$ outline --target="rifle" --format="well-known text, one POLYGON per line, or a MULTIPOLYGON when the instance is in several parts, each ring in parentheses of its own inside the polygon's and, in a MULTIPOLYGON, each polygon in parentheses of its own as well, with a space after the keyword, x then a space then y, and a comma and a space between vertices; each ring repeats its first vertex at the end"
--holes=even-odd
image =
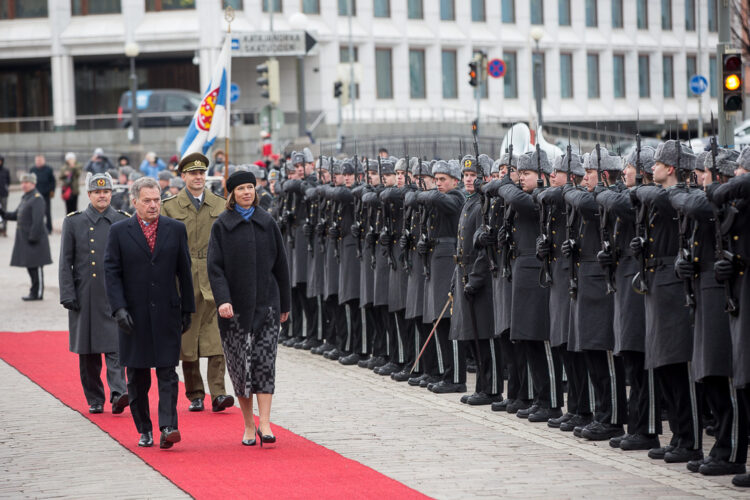
MULTIPOLYGON (((542 267, 540 268, 539 281, 540 287, 547 288, 552 285, 552 279, 550 267, 550 258, 549 255, 544 259, 542 261, 542 267)), ((546 211, 543 203, 537 203, 537 206, 540 213, 539 216, 539 227, 540 235, 544 242, 549 241, 549 235, 545 232, 546 220, 546 211)), ((537 173, 538 177, 537 182, 537 190, 544 190, 544 182, 542 178, 541 159, 541 149, 538 140, 536 145, 537 163, 537 173)))
MULTIPOLYGON (((612 243, 607 225, 607 212, 601 205, 599 208, 600 231, 601 250, 608 253, 612 253, 612 243)), ((615 271, 614 266, 609 266, 605 275, 606 289, 606 293, 609 295, 616 292, 615 281, 614 275, 615 271)), ((598 175, 597 187, 604 187, 601 170, 601 152, 600 145, 597 141, 596 147, 597 161, 597 177, 598 175)))
MULTIPOLYGON (((679 239, 678 248, 679 258, 693 263, 690 245, 687 240, 687 231, 690 220, 685 215, 682 210, 678 210, 677 213, 679 228, 679 239)), ((682 189, 689 193, 689 189, 685 182, 684 174, 681 169, 681 145, 679 141, 676 141, 677 153, 677 166, 675 170, 678 182, 676 186, 677 189, 682 189)), ((684 290, 686 305, 693 312, 695 308, 695 296, 693 288, 692 277, 684 278, 684 290)))
MULTIPOLYGON (((575 214, 572 206, 566 203, 566 240, 570 241, 571 250, 571 254, 569 258, 569 283, 568 290, 570 298, 576 298, 578 285, 577 280, 575 242, 573 238, 573 224, 575 220, 575 214)), ((572 150, 570 142, 570 125, 569 127, 569 139, 566 151, 568 164, 566 185, 573 186, 572 173, 572 150)))
MULTIPOLYGON (((475 182, 475 191, 479 196, 481 200, 482 228, 483 232, 490 232, 491 228, 489 224, 489 220, 490 196, 482 192, 481 187, 482 182, 475 182)), ((473 123, 472 128, 474 151, 477 164, 477 179, 483 179, 484 175, 484 171, 479 159, 479 153, 476 123, 473 123)), ((485 247, 485 250, 489 265, 489 268, 493 276, 497 276, 497 265, 494 258, 492 247, 485 247)))
MULTIPOLYGON (((640 239, 643 249, 640 260, 640 269, 632 279, 631 286, 634 291, 642 295, 648 293, 648 285, 646 280, 647 272, 646 246, 649 240, 648 213, 648 209, 644 204, 640 204, 636 214, 635 235, 640 239)), ((643 171, 640 159, 641 149, 641 139, 639 131, 638 119, 636 123, 637 128, 636 135, 636 187, 642 185, 643 181, 643 171)))
MULTIPOLYGON (((512 238, 512 219, 514 214, 510 205, 503 199, 503 224, 502 228, 505 235, 505 241, 502 247, 503 254, 502 271, 501 276, 509 282, 512 282, 512 270, 511 263, 512 253, 515 247, 512 238)), ((513 143, 513 133, 511 129, 510 141, 508 151, 509 156, 506 175, 510 176, 512 171, 513 143)), ((520 185, 520 176, 519 183, 520 185)))

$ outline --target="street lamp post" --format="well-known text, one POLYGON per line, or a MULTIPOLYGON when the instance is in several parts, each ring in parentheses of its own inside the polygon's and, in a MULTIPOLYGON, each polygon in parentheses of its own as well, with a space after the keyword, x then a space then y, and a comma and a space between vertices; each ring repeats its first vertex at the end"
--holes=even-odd
POLYGON ((132 136, 131 141, 134 145, 139 143, 139 128, 137 102, 137 92, 138 86, 137 75, 135 69, 135 59, 139 54, 139 47, 137 43, 133 42, 130 42, 125 45, 125 54, 130 60, 130 74, 131 112, 131 118, 132 136))
MULTIPOLYGON (((301 137, 305 136, 307 132, 306 125, 305 81, 304 74, 304 62, 305 54, 297 55, 297 82, 298 104, 298 136, 301 137)), ((308 24, 307 16, 304 13, 298 12, 291 16, 289 20, 290 26, 293 30, 305 31, 308 24)))
MULTIPOLYGON (((535 61, 534 55, 532 52, 533 75, 534 83, 533 87, 535 95, 537 118, 537 131, 539 131, 542 125, 542 99, 543 87, 541 61, 537 60, 535 61)), ((543 37, 544 33, 543 29, 539 27, 534 27, 531 31, 531 36, 535 43, 536 52, 539 53, 539 40, 543 37)))

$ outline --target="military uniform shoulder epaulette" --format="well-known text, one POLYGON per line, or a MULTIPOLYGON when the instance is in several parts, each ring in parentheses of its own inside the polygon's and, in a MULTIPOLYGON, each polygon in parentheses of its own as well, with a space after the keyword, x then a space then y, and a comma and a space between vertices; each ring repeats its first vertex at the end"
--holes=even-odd
POLYGON ((34 197, 37 198, 41 197, 42 196, 38 193, 35 193, 34 197))
POLYGON ((210 193, 212 195, 216 196, 216 197, 226 201, 226 197, 225 197, 222 195, 216 194, 215 192, 208 190, 207 189, 206 193, 210 193))
POLYGON ((78 211, 74 211, 67 214, 66 217, 70 217, 74 215, 80 214, 83 212, 79 210, 78 211))
POLYGON ((127 216, 125 217, 130 217, 133 215, 123 210, 117 210, 117 212, 121 214, 127 216))
POLYGON ((162 203, 164 203, 171 200, 176 198, 178 196, 176 195, 170 195, 162 200, 162 203))

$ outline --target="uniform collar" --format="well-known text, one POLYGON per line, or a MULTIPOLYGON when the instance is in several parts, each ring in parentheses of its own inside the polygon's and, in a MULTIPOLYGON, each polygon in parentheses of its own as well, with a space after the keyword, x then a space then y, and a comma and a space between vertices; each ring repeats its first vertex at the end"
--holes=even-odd
POLYGON ((94 208, 92 204, 89 204, 85 212, 88 218, 94 223, 98 222, 100 218, 104 218, 111 223, 114 219, 115 210, 110 205, 102 212, 100 212, 94 208))

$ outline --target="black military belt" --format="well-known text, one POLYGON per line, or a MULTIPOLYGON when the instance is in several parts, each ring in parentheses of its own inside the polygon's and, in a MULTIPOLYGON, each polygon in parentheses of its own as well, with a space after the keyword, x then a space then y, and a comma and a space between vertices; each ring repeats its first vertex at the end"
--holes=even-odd
POLYGON ((454 243, 458 240, 457 239, 456 237, 439 237, 431 240, 434 244, 441 243, 454 243))
POLYGON ((530 248, 515 248, 513 252, 514 257, 527 256, 536 256, 536 250, 535 246, 530 248))
POLYGON ((587 256, 580 256, 575 258, 579 262, 584 262, 588 263, 593 262, 598 262, 598 260, 595 255, 591 256, 591 255, 587 256))
POLYGON ((661 265, 673 265, 676 259, 676 256, 668 256, 662 257, 650 258, 646 260, 646 268, 655 268, 661 265))

